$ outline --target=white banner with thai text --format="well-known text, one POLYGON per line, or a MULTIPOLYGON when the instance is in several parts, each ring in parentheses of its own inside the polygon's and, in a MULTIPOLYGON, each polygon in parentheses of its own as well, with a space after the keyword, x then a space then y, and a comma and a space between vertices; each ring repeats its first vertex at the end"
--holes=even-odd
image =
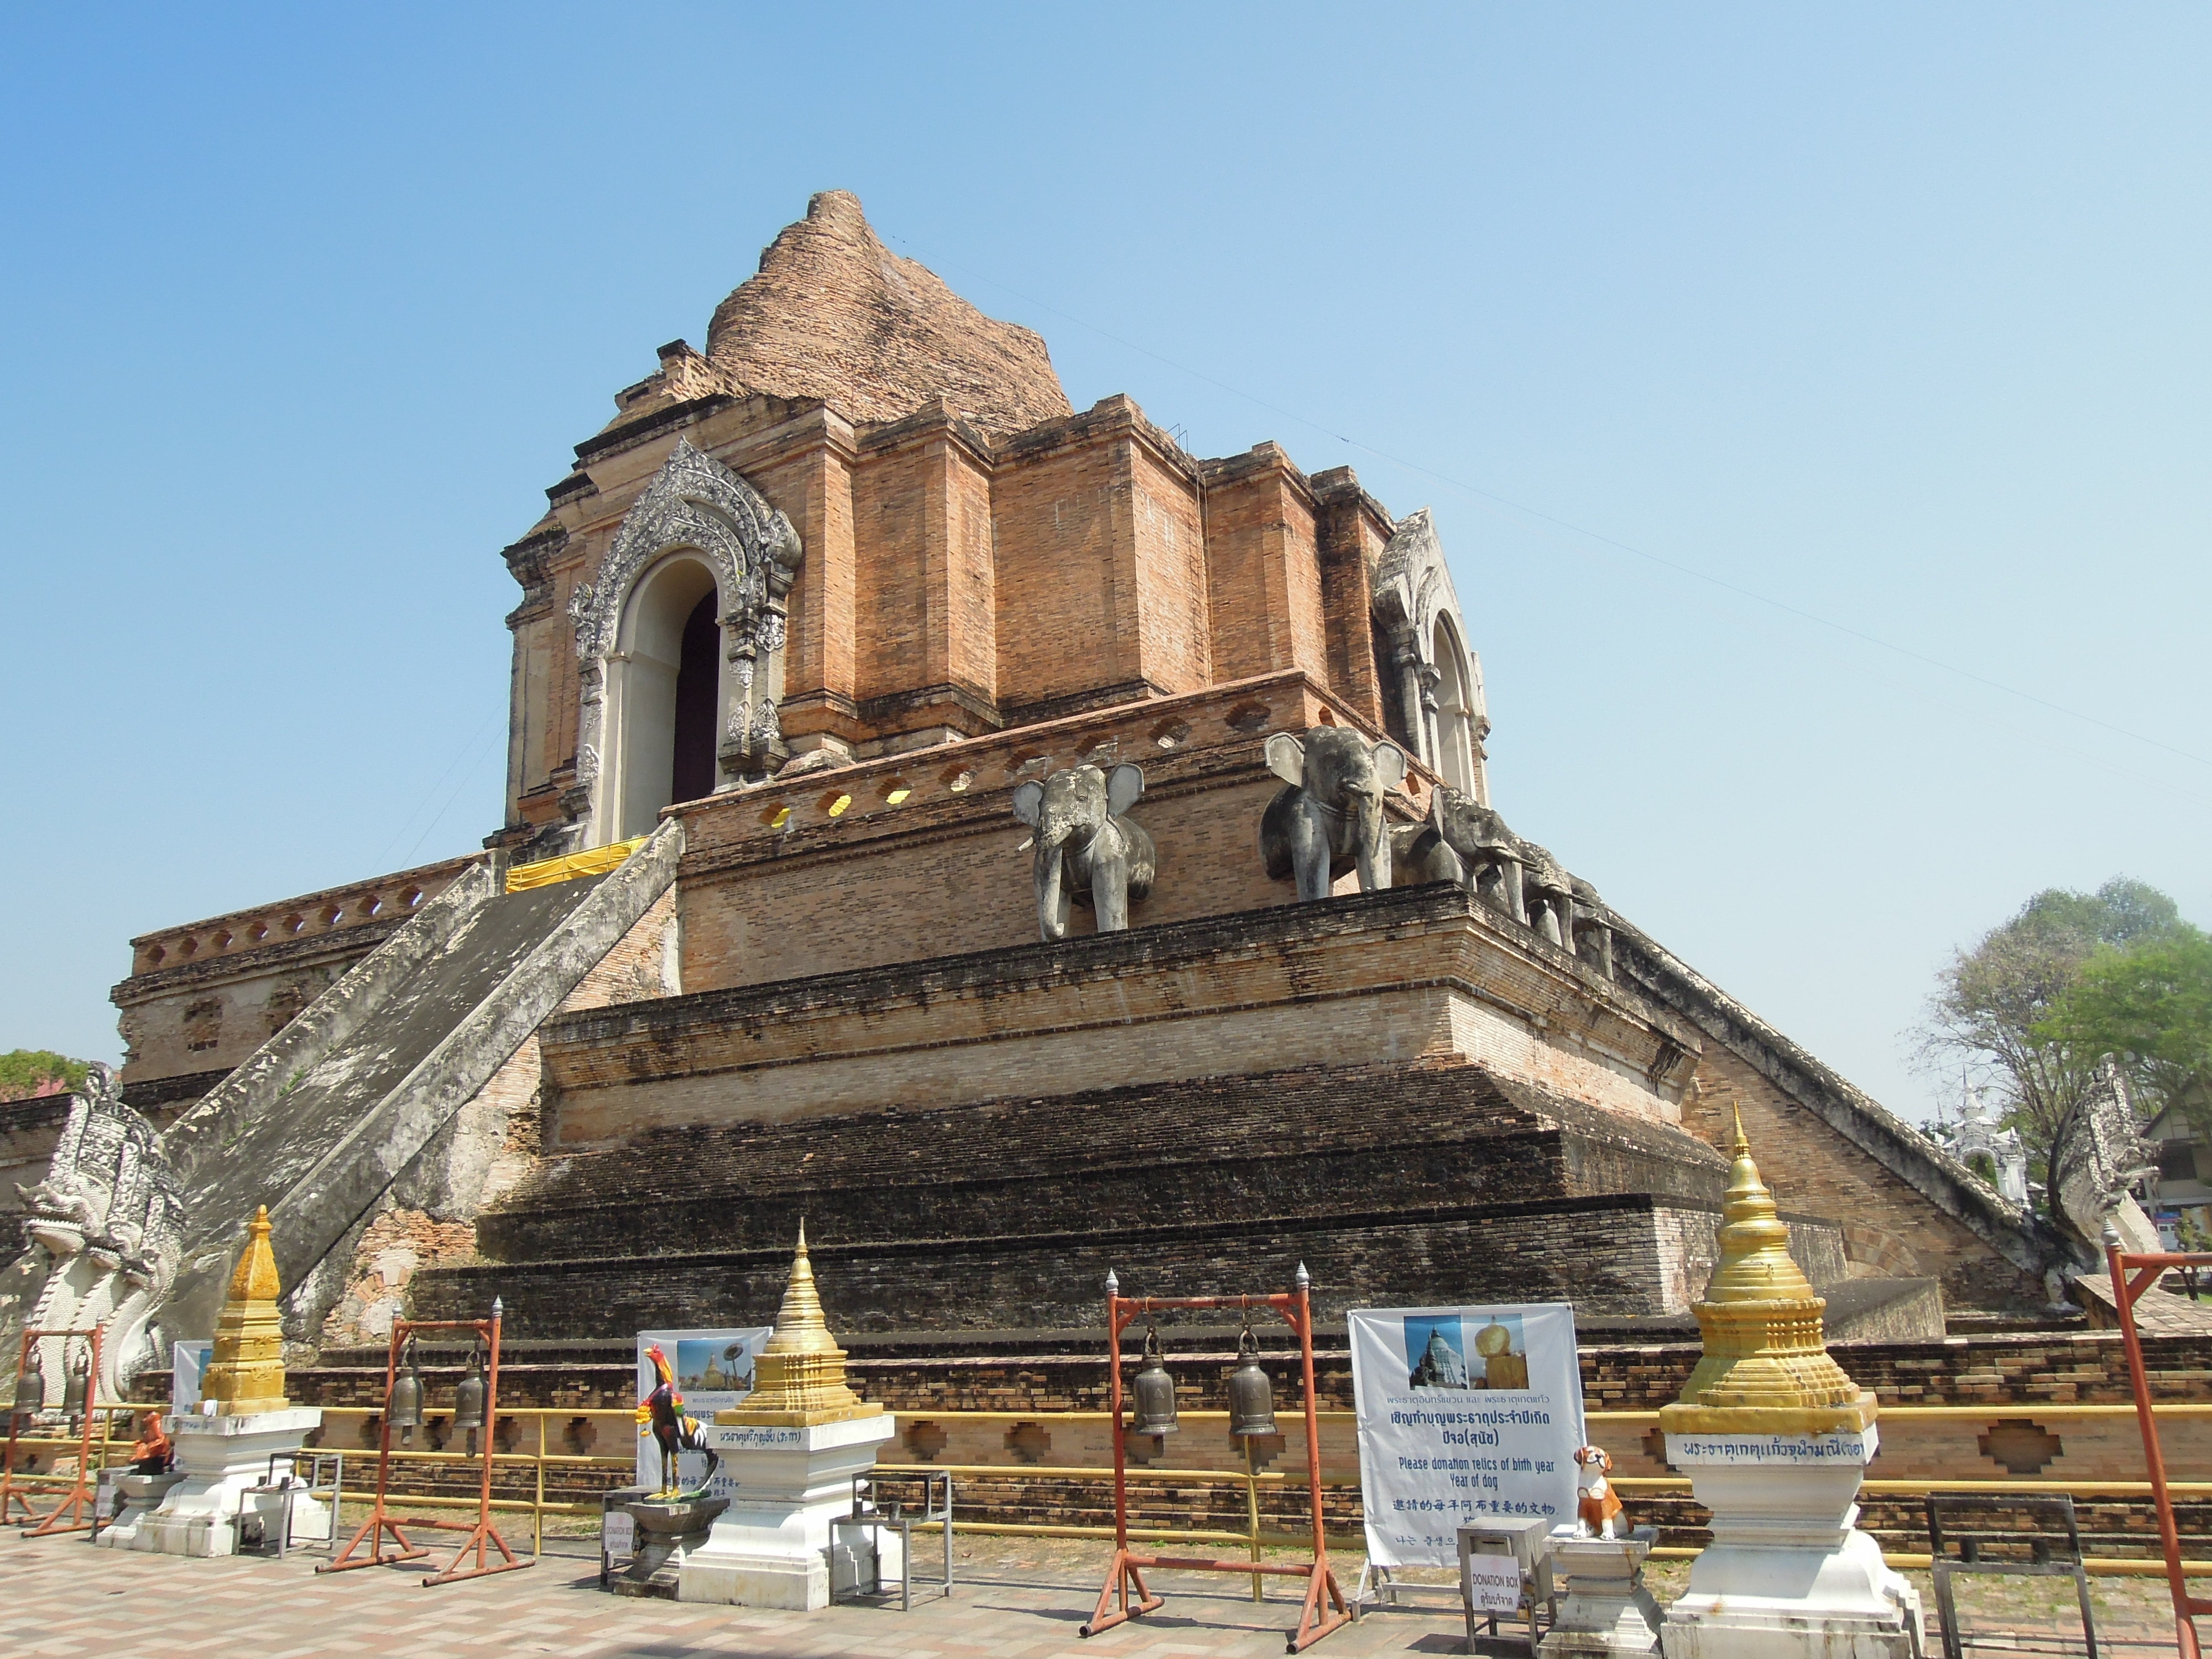
POLYGON ((1572 1522, 1576 1511, 1575 1449, 1583 1443, 1583 1410, 1572 1308, 1564 1304, 1348 1310, 1368 1557, 1379 1565, 1456 1565, 1456 1529, 1462 1522, 1495 1517, 1542 1518, 1554 1525, 1572 1522))

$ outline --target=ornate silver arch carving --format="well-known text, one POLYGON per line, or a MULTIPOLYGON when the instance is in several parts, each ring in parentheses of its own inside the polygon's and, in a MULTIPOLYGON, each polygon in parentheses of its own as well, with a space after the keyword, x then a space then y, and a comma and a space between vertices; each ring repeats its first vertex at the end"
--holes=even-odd
POLYGON ((688 546, 703 554, 714 568, 727 627, 743 611, 765 609, 780 571, 784 592, 800 560, 800 541, 786 515, 773 507, 740 476, 679 437, 667 461, 626 514, 595 581, 578 584, 568 605, 580 659, 586 664, 612 650, 623 603, 639 574, 664 552, 688 546))
POLYGON ((1468 635, 1430 510, 1424 507, 1401 520, 1376 568, 1371 594, 1375 621, 1391 647, 1392 662, 1377 665, 1379 672, 1395 675, 1395 696, 1423 762, 1438 769, 1446 734, 1440 730, 1437 691, 1448 666, 1462 689, 1467 707, 1449 717, 1466 719, 1474 772, 1472 794, 1486 804, 1481 743, 1489 728, 1483 702, 1479 660, 1468 643, 1468 635), (1437 623, 1448 617, 1458 660, 1440 666, 1437 623))
POLYGON ((726 652, 734 668, 737 693, 727 700, 717 756, 726 773, 763 771, 781 734, 775 706, 781 691, 780 653, 786 637, 785 600, 800 561, 802 547, 793 525, 738 474, 679 437, 666 462, 628 511, 593 581, 578 583, 568 605, 580 665, 577 774, 577 810, 596 811, 608 736, 605 730, 607 660, 617 647, 623 611, 641 577, 669 551, 690 549, 705 558, 715 578, 726 652))

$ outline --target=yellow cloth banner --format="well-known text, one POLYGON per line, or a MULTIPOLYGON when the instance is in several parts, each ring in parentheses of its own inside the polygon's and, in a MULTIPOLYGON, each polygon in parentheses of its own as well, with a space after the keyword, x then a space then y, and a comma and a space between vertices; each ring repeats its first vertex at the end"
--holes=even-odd
POLYGON ((510 867, 507 877, 505 890, 511 893, 607 872, 619 866, 633 851, 644 844, 646 837, 641 836, 559 858, 510 867))

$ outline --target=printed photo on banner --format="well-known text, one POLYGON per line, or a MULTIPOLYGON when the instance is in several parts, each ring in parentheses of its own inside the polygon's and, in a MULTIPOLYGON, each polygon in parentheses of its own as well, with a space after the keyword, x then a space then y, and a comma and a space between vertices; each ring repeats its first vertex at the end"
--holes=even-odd
MULTIPOLYGON (((756 1358, 772 1334, 771 1327, 750 1328, 668 1330, 639 1333, 636 1344, 638 1401, 647 1399, 657 1384, 657 1376, 648 1353, 657 1345, 670 1364, 682 1414, 708 1425, 716 1412, 738 1406, 754 1387, 756 1358)), ((660 1477, 659 1449, 648 1429, 640 1429, 636 1447, 637 1482, 657 1490, 660 1477)), ((685 1451, 678 1457, 679 1483, 688 1492, 705 1479, 706 1460, 703 1453, 685 1451)), ((726 1468, 716 1471, 709 1489, 710 1496, 731 1498, 736 1491, 726 1468)))
POLYGON ((1382 1566, 1455 1564, 1457 1528, 1464 1522, 1510 1519, 1571 1524, 1577 1510, 1575 1450, 1583 1442, 1583 1405, 1571 1305, 1562 1304, 1349 1310, 1356 1410, 1369 1558, 1382 1566))
POLYGON ((1526 1390, 1529 1386, 1529 1370, 1522 1323, 1518 1314, 1500 1311, 1475 1322, 1456 1314, 1406 1317, 1405 1347, 1412 1360, 1408 1385, 1415 1389, 1495 1389, 1526 1390))

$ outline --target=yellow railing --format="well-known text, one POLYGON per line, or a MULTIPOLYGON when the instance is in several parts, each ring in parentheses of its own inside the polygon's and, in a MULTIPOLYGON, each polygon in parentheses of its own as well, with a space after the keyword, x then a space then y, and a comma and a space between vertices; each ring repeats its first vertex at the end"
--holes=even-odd
MULTIPOLYGON (((547 1471, 634 1469, 635 1411, 618 1407, 501 1407, 499 1423, 535 1424, 534 1446, 492 1451, 493 1463, 532 1469, 532 1498, 494 1498, 494 1510, 532 1516, 534 1548, 542 1549, 545 1517, 597 1516, 599 1504, 547 1499, 547 1471), (556 1429, 577 1421, 619 1424, 624 1455, 549 1451, 556 1429)), ((1131 1465, 1124 1472, 1131 1482, 1230 1486, 1244 1489, 1253 1523, 1242 1530, 1131 1527, 1130 1536, 1149 1542, 1175 1541, 1260 1547, 1302 1546, 1307 1537, 1258 1527, 1256 1493, 1263 1487, 1305 1486, 1303 1472, 1131 1465)), ((1861 1489, 1870 1498, 1945 1492, 2120 1498, 2148 1498, 2149 1482, 2120 1480, 1868 1480, 1861 1489)), ((2135 1418, 2130 1404, 1889 1407, 1881 1413, 1887 1420, 1983 1420, 2009 1414, 2071 1421, 2135 1418)), ((879 1463, 884 1476, 948 1473, 965 1479, 1111 1480, 1111 1465, 926 1462, 879 1463)), ((1109 1414, 1102 1411, 1021 1412, 922 1409, 895 1413, 902 1423, 1104 1424, 1109 1414)), ((959 1530, 982 1534, 1104 1540, 1115 1536, 1112 1526, 960 1521, 959 1530)), ((101 1430, 93 1439, 100 1468, 121 1460, 112 1453, 130 1444, 129 1416, 163 1406, 137 1403, 100 1407, 101 1430), (125 1416, 126 1432, 115 1433, 117 1416, 125 1416)), ((1656 1426, 1657 1411, 1595 1410, 1584 1414, 1589 1432, 1656 1426)), ((479 1465, 478 1454, 395 1448, 392 1458, 401 1466, 479 1465)), ((2098 1576, 2160 1576, 2162 1560, 2094 1557, 2087 1565, 2098 1576)), ((1621 1476, 1614 1482, 1628 1492, 1688 1492, 1692 1482, 1681 1476, 1621 1476)), ((400 1496, 403 1507, 470 1508, 477 1498, 428 1493, 400 1496)), ((2212 1403, 2178 1402, 2155 1406, 2158 1417, 2185 1420, 2212 1419, 2212 1403)), ((76 1437, 23 1436, 19 1449, 70 1454, 80 1445, 76 1437)), ((379 1413, 368 1407, 325 1407, 325 1422, 372 1419, 379 1413)), ((2212 1481, 2168 1482, 2177 1498, 2212 1498, 2212 1481)), ((17 1474, 18 1485, 67 1486, 71 1475, 17 1474)), ((1927 1554, 1885 1552, 1892 1567, 1925 1568, 1927 1554)), ((1180 1415, 1193 1425, 1227 1420, 1225 1411, 1186 1411, 1180 1415)), ((1322 1425, 1351 1426, 1356 1413, 1329 1410, 1316 1413, 1322 1425)), ((332 1446, 326 1433, 320 1450, 341 1450, 366 1464, 375 1449, 332 1446)), ((1689 1559, 1700 1552, 1688 1547, 1661 1547, 1652 1553, 1657 1558, 1689 1559)), ((1331 1535, 1329 1547, 1358 1553, 1364 1541, 1353 1535, 1331 1535)), ((1356 1490, 1357 1480, 1323 1479, 1325 1490, 1356 1490)), ((2186 1563, 2191 1574, 2212 1574, 2212 1561, 2186 1563)))

